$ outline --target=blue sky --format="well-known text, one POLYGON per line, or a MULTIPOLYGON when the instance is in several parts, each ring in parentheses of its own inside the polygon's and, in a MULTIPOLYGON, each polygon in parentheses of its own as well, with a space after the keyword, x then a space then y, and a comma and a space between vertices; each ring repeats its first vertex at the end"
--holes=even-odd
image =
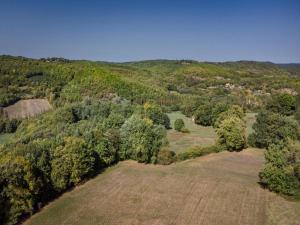
POLYGON ((0 54, 20 55, 34 58, 58 56, 73 59, 83 59, 117 61, 125 61, 149 59, 195 59, 201 61, 217 61, 250 60, 281 62, 300 62, 300 0, 214 0, 182 1, 174 0, 170 1, 162 0, 116 0, 98 1, 30 0, 0 0, 0 54))

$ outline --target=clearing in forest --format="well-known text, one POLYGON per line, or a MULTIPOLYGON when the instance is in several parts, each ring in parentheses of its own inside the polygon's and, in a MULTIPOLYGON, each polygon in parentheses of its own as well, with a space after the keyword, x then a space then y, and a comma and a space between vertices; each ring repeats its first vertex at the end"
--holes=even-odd
MULTIPOLYGON (((217 135, 214 130, 213 126, 207 126, 207 127, 195 124, 192 119, 187 117, 180 112, 173 112, 168 114, 171 124, 172 129, 168 130, 167 135, 169 142, 168 149, 178 153, 186 151, 191 148, 195 146, 209 146, 215 144, 217 139, 217 135), (180 118, 184 120, 185 126, 191 133, 185 133, 179 132, 173 129, 174 124, 175 120, 180 118)), ((245 119, 246 123, 246 137, 253 131, 252 126, 256 119, 256 113, 246 113, 245 119)))
POLYGON ((215 143, 217 136, 212 126, 207 127, 201 126, 194 123, 191 118, 186 117, 185 115, 180 112, 173 112, 168 114, 168 115, 170 119, 172 129, 168 130, 167 136, 169 141, 169 150, 171 150, 177 153, 179 153, 187 150, 192 147, 197 146, 207 146, 212 145, 215 143), (175 120, 180 118, 184 120, 185 126, 190 132, 191 133, 185 133, 179 132, 173 129, 175 120))
POLYGON ((3 109, 4 113, 9 119, 18 118, 27 118, 35 116, 52 109, 52 107, 48 101, 49 100, 43 99, 28 99, 26 100, 21 100, 12 105, 8 106, 3 109))

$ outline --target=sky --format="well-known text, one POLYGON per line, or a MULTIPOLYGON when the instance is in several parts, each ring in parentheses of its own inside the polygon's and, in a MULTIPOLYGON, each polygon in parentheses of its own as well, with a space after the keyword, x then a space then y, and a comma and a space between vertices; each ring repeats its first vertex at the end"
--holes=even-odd
POLYGON ((300 62, 300 0, 294 0, 168 0, 108 0, 104 1, 82 0, 0 0, 0 54, 18 55, 35 58, 48 57, 62 57, 70 59, 84 59, 123 62, 150 59, 192 59, 200 61, 225 61, 246 60, 269 61, 280 63, 300 62))

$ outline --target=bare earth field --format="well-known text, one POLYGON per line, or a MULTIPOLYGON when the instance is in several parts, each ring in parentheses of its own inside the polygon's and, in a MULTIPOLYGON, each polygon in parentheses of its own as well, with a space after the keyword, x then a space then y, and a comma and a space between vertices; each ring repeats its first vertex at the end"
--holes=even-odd
POLYGON ((293 225, 300 224, 300 202, 290 202, 275 194, 261 188, 258 184, 258 173, 263 163, 263 150, 251 149, 236 153, 224 152, 210 155, 166 166, 150 165, 139 164, 133 161, 124 161, 109 169, 86 183, 63 195, 25 222, 26 225, 70 225, 89 225, 98 224, 109 225, 113 224, 160 225, 167 224, 190 225, 196 224, 207 225, 293 225))
POLYGON ((52 107, 49 102, 45 99, 29 99, 27 100, 21 100, 14 104, 7 107, 3 109, 5 114, 9 119, 18 118, 26 118, 35 116, 51 109, 52 109, 52 107))

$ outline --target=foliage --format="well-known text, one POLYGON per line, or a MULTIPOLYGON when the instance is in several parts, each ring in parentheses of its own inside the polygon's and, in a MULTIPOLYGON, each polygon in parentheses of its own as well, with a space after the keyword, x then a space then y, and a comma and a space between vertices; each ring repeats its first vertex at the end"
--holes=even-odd
POLYGON ((121 140, 122 142, 120 152, 120 159, 126 159, 130 158, 139 161, 137 162, 151 163, 149 162, 155 163, 159 150, 163 143, 163 139, 165 138, 166 134, 165 129, 161 126, 153 124, 152 120, 143 119, 137 115, 133 115, 130 119, 127 120, 121 128, 121 140))
POLYGON ((0 212, 1 223, 10 224, 15 224, 24 216, 31 214, 58 194, 92 176, 101 169, 119 161, 124 146, 130 145, 132 154, 127 157, 142 162, 151 162, 156 163, 156 158, 161 146, 164 144, 166 132, 163 126, 154 124, 149 118, 144 118, 143 114, 136 115, 130 118, 134 110, 134 106, 126 103, 117 104, 106 101, 96 101, 92 100, 87 102, 69 104, 34 118, 22 121, 14 135, 14 139, 6 145, 0 146, 0 196, 1 206, 6 207, 0 212), (139 118, 137 124, 133 121, 133 117, 139 118))
POLYGON ((161 107, 160 107, 157 105, 149 103, 145 103, 144 105, 144 109, 145 117, 150 119, 152 120, 154 124, 161 125, 163 125, 166 129, 170 129, 170 120, 168 116, 162 111, 161 107))
POLYGON ((218 135, 218 143, 225 146, 227 150, 232 151, 242 150, 246 145, 245 128, 246 130, 245 122, 241 119, 240 118, 235 116, 230 116, 232 117, 228 117, 222 121, 216 131, 218 135))
POLYGON ((266 163, 264 169, 260 172, 259 176, 262 184, 267 187, 272 191, 285 194, 291 195, 295 194, 295 191, 300 187, 300 181, 298 176, 297 178, 297 165, 299 162, 300 153, 299 149, 295 152, 293 151, 291 146, 285 147, 282 145, 270 145, 268 149, 267 149, 265 153, 266 163), (297 156, 293 154, 293 153, 297 153, 297 156), (294 156, 291 158, 291 154, 294 156), (295 161, 296 157, 298 159, 295 161))
MULTIPOLYGON (((88 178, 103 168, 124 159, 134 159, 141 162, 170 163, 174 154, 160 149, 166 142, 166 129, 170 128, 170 121, 164 109, 175 110, 181 109, 188 117, 195 115, 195 122, 206 126, 212 125, 219 130, 220 141, 224 146, 215 146, 204 148, 198 147, 178 155, 176 160, 182 160, 220 151, 226 146, 231 150, 240 148, 244 143, 243 126, 244 110, 239 105, 252 109, 268 106, 273 111, 286 115, 293 115, 295 108, 294 97, 284 94, 276 95, 271 103, 265 101, 270 94, 279 93, 284 89, 299 90, 300 79, 296 76, 297 71, 269 63, 248 62, 244 61, 228 63, 202 63, 194 61, 160 60, 125 63, 111 63, 67 60, 62 58, 30 59, 22 57, 0 56, 0 132, 15 132, 12 139, 0 148, 0 223, 15 224, 24 216, 31 214, 58 194, 88 178), (16 120, 9 120, 2 114, 3 108, 21 99, 30 99, 33 98, 47 98, 53 106, 54 110, 34 118, 24 120, 20 123, 16 120)), ((267 147, 271 144, 298 138, 298 125, 293 119, 272 113, 258 114, 254 128, 255 132, 250 139, 256 146, 267 147)), ((290 151, 287 157, 288 173, 276 170, 280 177, 286 176, 286 182, 291 178, 285 175, 294 173, 299 178, 299 163, 293 155, 298 155, 290 151), (293 159, 295 166, 289 167, 293 159)), ((182 127, 181 132, 187 131, 182 127)), ((299 118, 296 112, 295 119, 299 118)))
POLYGON ((51 178, 53 185, 56 190, 63 190, 72 185, 76 185, 85 177, 93 171, 95 159, 92 152, 88 149, 87 145, 84 140, 84 139, 76 137, 65 137, 63 145, 59 146, 53 150, 52 157, 51 168, 52 166, 51 174, 51 178))
POLYGON ((299 136, 299 128, 297 122, 292 119, 279 114, 266 111, 261 111, 257 116, 256 121, 253 126, 254 132, 250 135, 249 139, 251 140, 251 144, 257 147, 264 148, 268 148, 272 144, 277 144, 281 142, 287 143, 288 139, 296 140, 299 136))
POLYGON ((165 149, 161 149, 158 154, 157 157, 157 164, 164 165, 168 165, 172 163, 176 160, 176 156, 175 152, 165 149))
POLYGON ((1 118, 0 121, 0 134, 3 133, 14 133, 17 129, 17 128, 21 122, 21 121, 17 119, 13 119, 1 118))
POLYGON ((190 130, 184 127, 184 128, 181 129, 181 132, 184 133, 190 133, 190 130))
MULTIPOLYGON (((224 103, 220 102, 222 103, 218 103, 213 106, 211 113, 211 125, 214 125, 219 117, 222 113, 227 111, 229 108, 228 104, 224 103)), ((245 115, 241 114, 241 118, 245 117, 243 116, 245 115)), ((234 111, 234 109, 230 109, 233 111, 234 111)), ((237 109, 235 109, 238 111, 241 111, 237 109)), ((235 108, 237 107, 232 107, 235 108)))
POLYGON ((219 114, 219 116, 215 119, 215 123, 213 124, 214 128, 218 128, 222 122, 224 120, 229 117, 236 117, 240 119, 243 119, 245 117, 245 113, 243 109, 239 106, 237 105, 233 105, 229 107, 228 108, 228 109, 219 114))
POLYGON ((289 94, 285 93, 281 94, 279 94, 274 96, 267 104, 266 108, 269 110, 273 112, 282 114, 287 116, 293 114, 296 108, 296 98, 293 96, 289 94))
POLYGON ((199 106, 193 116, 194 118, 195 123, 204 126, 210 126, 212 123, 212 107, 209 105, 201 105, 200 108, 199 106))
POLYGON ((183 119, 179 118, 180 119, 176 119, 174 123, 174 129, 177 131, 182 131, 185 125, 183 119))

